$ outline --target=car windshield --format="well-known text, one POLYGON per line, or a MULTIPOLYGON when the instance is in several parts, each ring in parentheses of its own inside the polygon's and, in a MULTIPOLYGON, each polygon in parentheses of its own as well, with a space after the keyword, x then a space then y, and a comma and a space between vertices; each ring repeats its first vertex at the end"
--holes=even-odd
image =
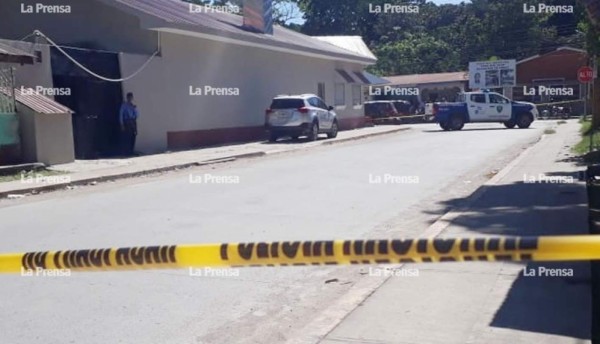
POLYGON ((283 98, 281 99, 274 99, 270 107, 272 109, 291 109, 304 107, 304 101, 303 99, 293 98, 283 98))

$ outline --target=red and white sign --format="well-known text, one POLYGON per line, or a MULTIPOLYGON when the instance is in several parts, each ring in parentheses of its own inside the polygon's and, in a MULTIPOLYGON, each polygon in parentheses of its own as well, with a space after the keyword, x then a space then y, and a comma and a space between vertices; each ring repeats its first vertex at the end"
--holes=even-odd
POLYGON ((590 67, 586 66, 580 68, 577 73, 578 73, 578 79, 580 83, 590 83, 593 79, 593 69, 590 67))

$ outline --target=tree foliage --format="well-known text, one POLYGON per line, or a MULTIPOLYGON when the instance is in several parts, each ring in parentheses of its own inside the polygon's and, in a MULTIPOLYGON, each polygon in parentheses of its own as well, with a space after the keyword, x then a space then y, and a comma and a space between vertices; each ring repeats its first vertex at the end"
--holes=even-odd
MULTIPOLYGON (((578 5, 574 14, 533 14, 524 12, 523 1, 491 0, 473 0, 469 3, 437 5, 423 0, 407 1, 395 0, 295 0, 304 13, 305 22, 300 31, 309 35, 360 35, 378 57, 379 61, 371 70, 377 74, 386 75, 442 72, 466 70, 470 61, 487 60, 493 56, 503 59, 521 59, 566 45, 582 48, 585 43, 585 33, 577 27, 583 16, 583 9, 578 5), (419 14, 370 13, 369 9, 385 3, 404 5, 418 4, 419 14)), ((571 0, 543 0, 546 5, 558 5, 573 4, 571 0)), ((526 4, 536 6, 541 0, 531 0, 526 4)))

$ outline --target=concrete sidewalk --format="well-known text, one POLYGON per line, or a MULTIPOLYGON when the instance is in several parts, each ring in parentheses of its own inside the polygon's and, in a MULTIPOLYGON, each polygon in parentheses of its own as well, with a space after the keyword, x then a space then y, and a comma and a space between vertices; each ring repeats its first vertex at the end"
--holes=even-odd
MULTIPOLYGON (((418 269, 418 277, 391 277, 333 329, 320 343, 326 344, 353 343, 487 343, 589 343, 591 324, 591 289, 588 263, 538 263, 522 264, 506 262, 486 263, 416 264, 404 265, 402 269, 418 269), (539 276, 539 268, 571 270, 572 276, 559 277, 539 276), (537 270, 538 276, 524 276, 524 268, 537 270)), ((428 229, 441 226, 439 237, 465 237, 499 235, 549 235, 588 234, 586 185, 578 179, 579 171, 586 169, 575 163, 569 149, 578 139, 578 123, 571 121, 557 127, 557 133, 547 135, 483 187, 474 199, 449 199, 444 203, 454 207, 468 203, 468 210, 459 212, 449 223, 438 222, 428 229), (568 182, 561 184, 540 182, 540 175, 557 177, 568 182)))
POLYGON ((39 182, 26 183, 20 180, 0 183, 0 198, 9 197, 21 197, 22 195, 66 188, 75 185, 86 185, 106 181, 139 176, 147 174, 230 161, 243 158, 250 158, 308 149, 318 146, 341 143, 380 135, 391 134, 411 129, 409 126, 377 126, 339 132, 337 139, 321 139, 315 142, 310 142, 303 140, 296 142, 289 140, 275 143, 259 142, 237 144, 193 150, 143 156, 139 157, 92 160, 78 160, 73 163, 53 166, 49 169, 66 172, 65 178, 56 178, 39 182))

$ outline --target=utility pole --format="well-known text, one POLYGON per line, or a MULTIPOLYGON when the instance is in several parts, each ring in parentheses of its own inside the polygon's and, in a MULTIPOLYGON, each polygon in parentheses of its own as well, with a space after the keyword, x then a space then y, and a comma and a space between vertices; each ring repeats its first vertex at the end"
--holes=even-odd
POLYGON ((594 133, 599 122, 598 116, 600 116, 600 98, 596 93, 600 88, 600 79, 597 78, 598 70, 598 56, 594 55, 592 58, 592 67, 593 71, 592 81, 587 86, 588 90, 587 95, 588 99, 587 103, 591 97, 590 109, 592 113, 592 130, 590 138, 590 152, 594 149, 593 145, 594 133))

